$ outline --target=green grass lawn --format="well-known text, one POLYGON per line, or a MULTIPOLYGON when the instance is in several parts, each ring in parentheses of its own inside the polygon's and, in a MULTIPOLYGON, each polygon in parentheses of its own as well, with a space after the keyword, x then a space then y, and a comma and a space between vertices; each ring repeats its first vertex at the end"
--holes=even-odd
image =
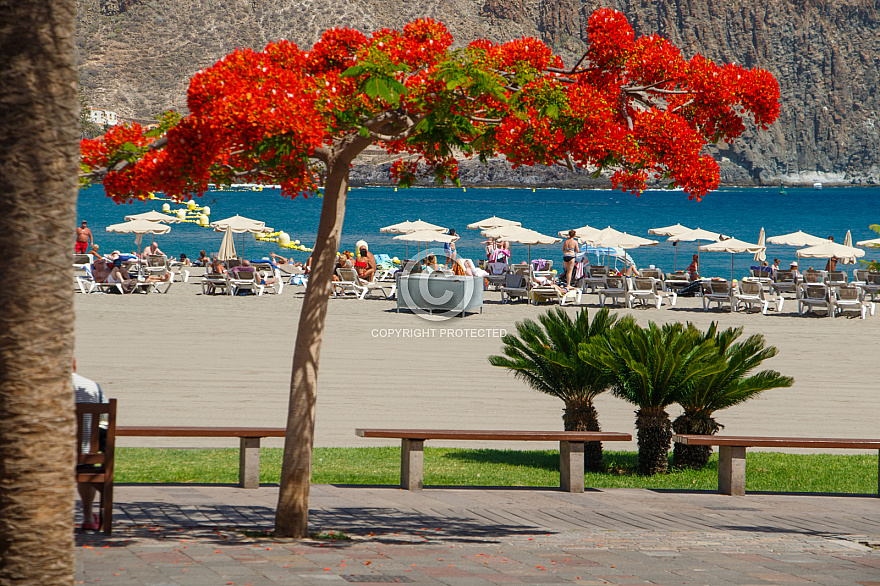
MULTIPOLYGON (((877 493, 878 460, 876 455, 811 454, 807 455, 749 452, 747 456, 747 491, 877 493)), ((444 448, 425 448, 424 480, 426 485, 519 486, 558 487, 558 452, 444 448)), ((115 479, 117 483, 238 483, 238 449, 186 449, 116 448, 115 479)), ((399 485, 400 448, 396 447, 376 448, 318 448, 314 450, 312 482, 327 484, 399 485)), ((708 467, 701 471, 676 471, 652 477, 642 477, 635 474, 636 456, 635 452, 615 452, 605 451, 606 473, 587 473, 585 479, 586 487, 607 488, 617 487, 715 490, 717 486, 717 455, 713 455, 708 467)), ((279 483, 282 452, 281 448, 261 448, 261 483, 279 483)))

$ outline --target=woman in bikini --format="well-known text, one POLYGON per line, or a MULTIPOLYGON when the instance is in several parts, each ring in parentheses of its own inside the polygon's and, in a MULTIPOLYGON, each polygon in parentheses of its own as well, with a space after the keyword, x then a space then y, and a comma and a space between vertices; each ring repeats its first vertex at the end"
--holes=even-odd
POLYGON ((572 275, 575 265, 576 257, 579 251, 578 243, 575 237, 575 230, 570 230, 568 239, 564 240, 563 245, 563 266, 566 276, 566 289, 570 288, 572 275))

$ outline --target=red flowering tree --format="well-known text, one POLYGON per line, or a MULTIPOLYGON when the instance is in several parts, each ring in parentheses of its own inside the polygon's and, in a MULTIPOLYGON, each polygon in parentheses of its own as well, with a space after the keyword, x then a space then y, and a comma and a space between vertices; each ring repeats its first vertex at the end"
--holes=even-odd
POLYGON ((392 178, 408 187, 422 174, 458 184, 455 154, 484 157, 504 154, 514 165, 559 164, 611 171, 614 187, 638 193, 654 178, 675 184, 697 199, 718 186, 718 164, 702 150, 706 143, 740 136, 747 118, 764 128, 778 116, 778 84, 766 70, 717 65, 698 55, 687 61, 667 40, 655 35, 637 39, 623 13, 603 8, 589 18, 589 52, 570 70, 541 41, 525 38, 498 45, 480 39, 461 50, 451 50, 452 37, 442 25, 428 19, 415 21, 400 31, 384 29, 367 36, 349 29, 330 29, 309 52, 286 41, 271 43, 262 51, 238 50, 193 77, 188 94, 189 116, 167 115, 157 132, 145 133, 136 125, 112 130, 100 140, 82 142, 82 178, 101 177, 108 195, 120 202, 158 191, 183 198, 203 194, 211 183, 226 184, 246 178, 250 182, 280 184, 285 196, 310 195, 324 184, 323 206, 312 261, 312 276, 302 307, 294 354, 289 414, 276 527, 277 535, 305 537, 318 364, 335 255, 339 245, 351 162, 371 143, 406 156, 392 166, 392 178))

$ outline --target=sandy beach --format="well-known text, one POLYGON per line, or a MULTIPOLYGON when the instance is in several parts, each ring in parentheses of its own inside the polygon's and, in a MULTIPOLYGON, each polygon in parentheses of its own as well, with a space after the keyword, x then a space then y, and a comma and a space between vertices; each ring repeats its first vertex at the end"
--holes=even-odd
MULTIPOLYGON (((285 426, 294 339, 304 288, 286 285, 282 295, 235 297, 202 295, 198 275, 185 284, 176 282, 167 295, 75 295, 77 372, 100 383, 105 395, 119 399, 119 425, 252 426, 281 427, 285 426)), ((533 391, 504 370, 490 366, 485 357, 500 352, 502 331, 513 332, 517 321, 538 316, 547 309, 523 303, 501 304, 498 292, 486 292, 483 313, 434 323, 407 312, 396 313, 394 300, 341 298, 330 300, 319 377, 316 446, 372 446, 398 443, 355 437, 356 427, 395 427, 491 429, 562 429, 562 401, 533 391)), ((764 365, 796 378, 794 387, 769 391, 752 401, 717 414, 726 434, 849 437, 876 437, 880 400, 876 338, 880 315, 863 320, 846 317, 797 316, 797 302, 787 301, 782 314, 704 312, 699 298, 681 298, 675 308, 612 310, 635 315, 639 322, 690 321, 704 329, 714 319, 723 327, 743 325, 746 335, 761 333, 780 353, 764 365)), ((604 430, 634 433, 634 407, 605 393, 596 402, 604 430)), ((235 446, 235 440, 121 438, 119 445, 194 446, 235 446)), ((582 300, 591 313, 597 310, 597 295, 585 294, 582 300)), ((490 446, 532 450, 540 445, 519 443, 506 446, 493 442, 490 446)), ((610 449, 635 449, 634 443, 608 445, 610 449)), ((263 445, 280 446, 282 440, 265 440, 263 445)), ((668 410, 673 418, 681 411, 674 405, 668 410)))

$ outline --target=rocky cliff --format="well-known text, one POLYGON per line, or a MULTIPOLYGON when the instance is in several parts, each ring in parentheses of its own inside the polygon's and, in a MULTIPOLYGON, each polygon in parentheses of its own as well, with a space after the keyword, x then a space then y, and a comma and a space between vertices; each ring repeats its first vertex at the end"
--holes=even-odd
MULTIPOLYGON (((737 0, 718 2, 707 0, 611 0, 604 4, 624 11, 639 34, 658 32, 683 49, 686 58, 698 52, 718 62, 731 62, 767 68, 779 79, 782 99, 781 119, 768 131, 750 131, 739 141, 712 150, 722 167, 722 180, 728 183, 824 182, 878 182, 880 178, 880 92, 880 17, 875 0, 769 0, 765 3, 737 0)), ((184 110, 188 77, 236 47, 262 48, 271 39, 288 38, 305 47, 315 42, 325 28, 344 25, 367 31, 382 27, 399 28, 416 17, 427 16, 444 21, 460 44, 482 36, 499 42, 524 35, 540 37, 572 63, 584 49, 587 18, 600 3, 589 0, 361 0, 357 2, 301 0, 78 0, 80 76, 92 105, 115 110, 123 117, 146 119, 164 109, 184 110)), ((523 169, 513 172, 498 161, 486 169, 469 164, 463 173, 464 180, 497 183, 544 181, 561 184, 578 184, 586 178, 558 170, 523 169)), ((375 180, 384 176, 370 164, 354 173, 362 180, 375 180)))

